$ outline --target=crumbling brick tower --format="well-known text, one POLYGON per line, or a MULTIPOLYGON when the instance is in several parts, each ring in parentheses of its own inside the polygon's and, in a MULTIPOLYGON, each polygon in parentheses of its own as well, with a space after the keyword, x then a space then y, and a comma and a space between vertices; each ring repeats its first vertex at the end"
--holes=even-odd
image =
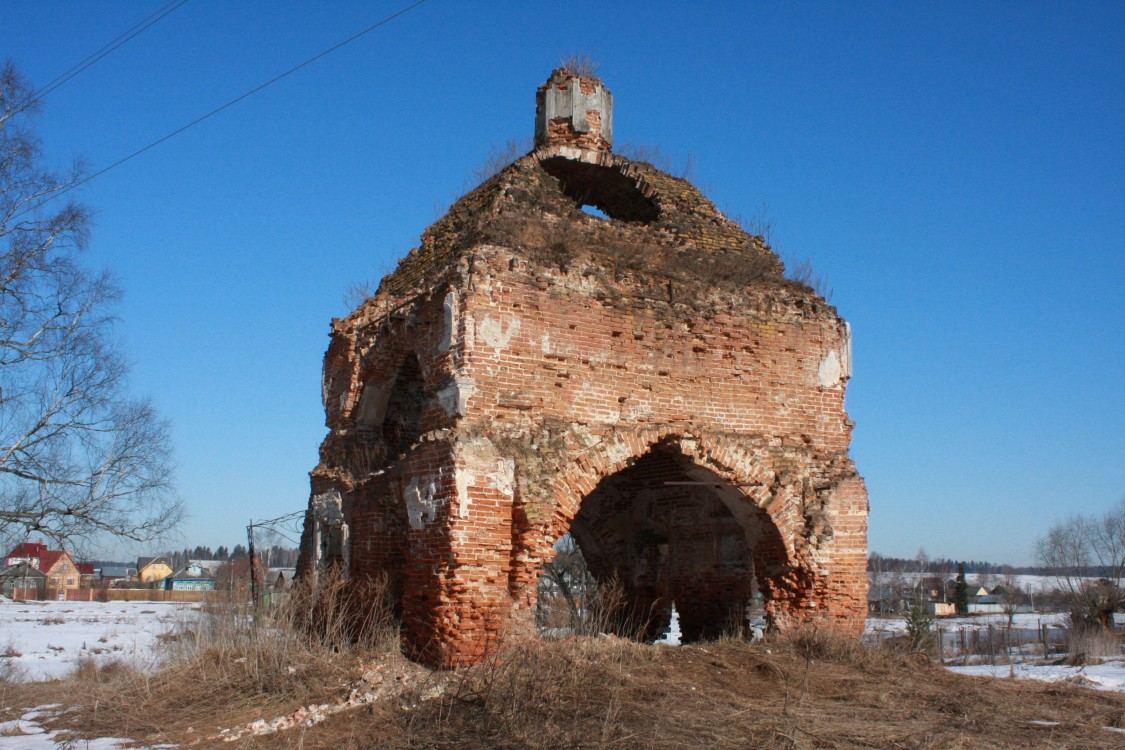
POLYGON ((666 623, 674 600, 685 639, 707 637, 740 620, 749 600, 758 599, 776 628, 817 619, 858 635, 865 614, 867 490, 847 453, 852 425, 843 408, 851 351, 848 324, 812 289, 782 277, 782 264, 765 243, 725 217, 687 181, 612 153, 611 95, 599 80, 558 69, 537 91, 536 148, 461 198, 355 312, 333 322, 322 382, 328 432, 311 478, 312 494, 302 543, 301 574, 310 575, 335 560, 352 576, 386 575, 404 620, 406 646, 416 657, 433 664, 471 663, 486 654, 502 633, 531 622, 539 573, 559 536, 570 530, 596 578, 618 577, 636 612, 648 613, 654 629, 666 623))

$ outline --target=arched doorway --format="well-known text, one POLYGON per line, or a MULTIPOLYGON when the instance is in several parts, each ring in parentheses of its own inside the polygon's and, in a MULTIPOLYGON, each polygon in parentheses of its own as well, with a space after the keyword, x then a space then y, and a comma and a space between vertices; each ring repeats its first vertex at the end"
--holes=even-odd
POLYGON ((751 603, 769 595, 772 578, 786 567, 785 547, 773 520, 738 485, 695 462, 672 441, 660 442, 623 468, 601 479, 583 499, 569 529, 593 575, 600 582, 618 582, 625 600, 621 615, 630 620, 625 628, 650 639, 666 629, 675 603, 684 642, 709 638, 742 629, 751 603))

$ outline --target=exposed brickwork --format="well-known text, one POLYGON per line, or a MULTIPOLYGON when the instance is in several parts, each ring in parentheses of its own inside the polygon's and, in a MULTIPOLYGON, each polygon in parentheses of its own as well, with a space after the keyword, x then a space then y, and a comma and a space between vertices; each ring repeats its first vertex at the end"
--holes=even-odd
MULTIPOLYGON (((324 557, 340 557, 352 575, 388 575, 401 606, 409 650, 431 664, 467 663, 481 658, 505 631, 530 627, 539 571, 560 534, 572 531, 596 576, 618 575, 635 605, 661 623, 675 600, 686 637, 709 636, 737 618, 756 589, 774 626, 823 619, 858 634, 865 612, 867 495, 848 453, 851 425, 844 410, 844 391, 850 372, 850 332, 835 310, 811 290, 781 277, 781 264, 760 238, 746 234, 687 182, 608 152, 602 142, 585 149, 564 131, 466 195, 432 226, 368 302, 333 326, 323 377, 328 433, 315 471, 300 568, 305 575, 324 557), (612 221, 585 214, 581 203, 598 205, 612 221)), ((560 86, 558 70, 545 86, 560 86)))
POLYGON ((595 151, 608 151, 612 143, 611 121, 612 105, 612 96, 599 79, 575 75, 563 67, 554 71, 549 79, 536 92, 536 147, 546 144, 567 145, 595 151))

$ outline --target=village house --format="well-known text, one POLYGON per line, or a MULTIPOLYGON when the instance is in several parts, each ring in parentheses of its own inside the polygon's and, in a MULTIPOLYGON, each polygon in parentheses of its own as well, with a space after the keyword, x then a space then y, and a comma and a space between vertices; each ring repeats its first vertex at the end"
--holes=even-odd
POLYGON ((48 589, 79 589, 81 580, 81 575, 76 564, 70 554, 64 551, 50 550, 40 558, 40 568, 48 577, 48 589))
POLYGON ((0 594, 10 598, 15 596, 15 589, 28 589, 41 590, 45 588, 47 576, 28 562, 24 561, 7 568, 0 573, 0 594))
POLYGON ((39 565, 38 561, 41 556, 48 551, 47 545, 42 542, 25 542, 17 545, 13 549, 6 557, 3 567, 8 568, 16 565, 22 562, 27 562, 37 569, 39 565))
POLYGON ((161 582, 173 573, 171 565, 162 557, 139 557, 137 561, 137 581, 143 584, 149 584, 161 582))
POLYGON ((96 588, 100 583, 98 572, 93 563, 75 563, 80 576, 80 588, 96 588))
POLYGON ((5 559, 5 568, 25 563, 46 575, 46 587, 52 589, 78 589, 81 584, 81 574, 72 556, 64 550, 50 550, 44 542, 25 542, 16 546, 5 559))
POLYGON ((206 575, 216 579, 221 568, 229 563, 223 560, 205 559, 189 559, 186 567, 193 568, 198 568, 206 575))
POLYGON ((105 566, 98 570, 98 578, 102 587, 126 588, 130 579, 135 576, 135 570, 126 566, 105 566))
POLYGON ((272 592, 284 591, 288 589, 295 577, 296 573, 296 569, 287 567, 272 567, 267 569, 264 582, 268 590, 272 592))
POLYGON ((163 586, 165 590, 196 591, 212 591, 216 589, 216 580, 208 568, 201 564, 201 561, 189 561, 188 565, 167 576, 163 580, 163 586))

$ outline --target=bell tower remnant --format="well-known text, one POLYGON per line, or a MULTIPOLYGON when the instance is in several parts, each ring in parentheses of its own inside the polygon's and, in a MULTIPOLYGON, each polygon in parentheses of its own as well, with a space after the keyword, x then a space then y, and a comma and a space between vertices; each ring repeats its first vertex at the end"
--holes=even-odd
POLYGON ((852 428, 843 404, 851 367, 851 328, 815 290, 784 277, 782 264, 765 242, 726 217, 688 181, 612 153, 612 96, 600 80, 559 68, 536 92, 535 148, 462 197, 432 226, 365 303, 332 325, 322 380, 328 435, 320 447, 303 537, 299 575, 313 575, 326 564, 340 565, 350 577, 384 576, 404 623, 404 645, 420 661, 445 666, 477 662, 497 646, 502 633, 531 628, 539 574, 558 537, 570 531, 596 578, 620 580, 633 612, 644 613, 652 633, 667 624, 674 601, 685 640, 710 637, 741 621, 751 598, 760 601, 770 625, 782 629, 814 620, 859 635, 866 611, 867 492, 848 451, 852 428), (581 210, 596 206, 605 218, 581 210))

